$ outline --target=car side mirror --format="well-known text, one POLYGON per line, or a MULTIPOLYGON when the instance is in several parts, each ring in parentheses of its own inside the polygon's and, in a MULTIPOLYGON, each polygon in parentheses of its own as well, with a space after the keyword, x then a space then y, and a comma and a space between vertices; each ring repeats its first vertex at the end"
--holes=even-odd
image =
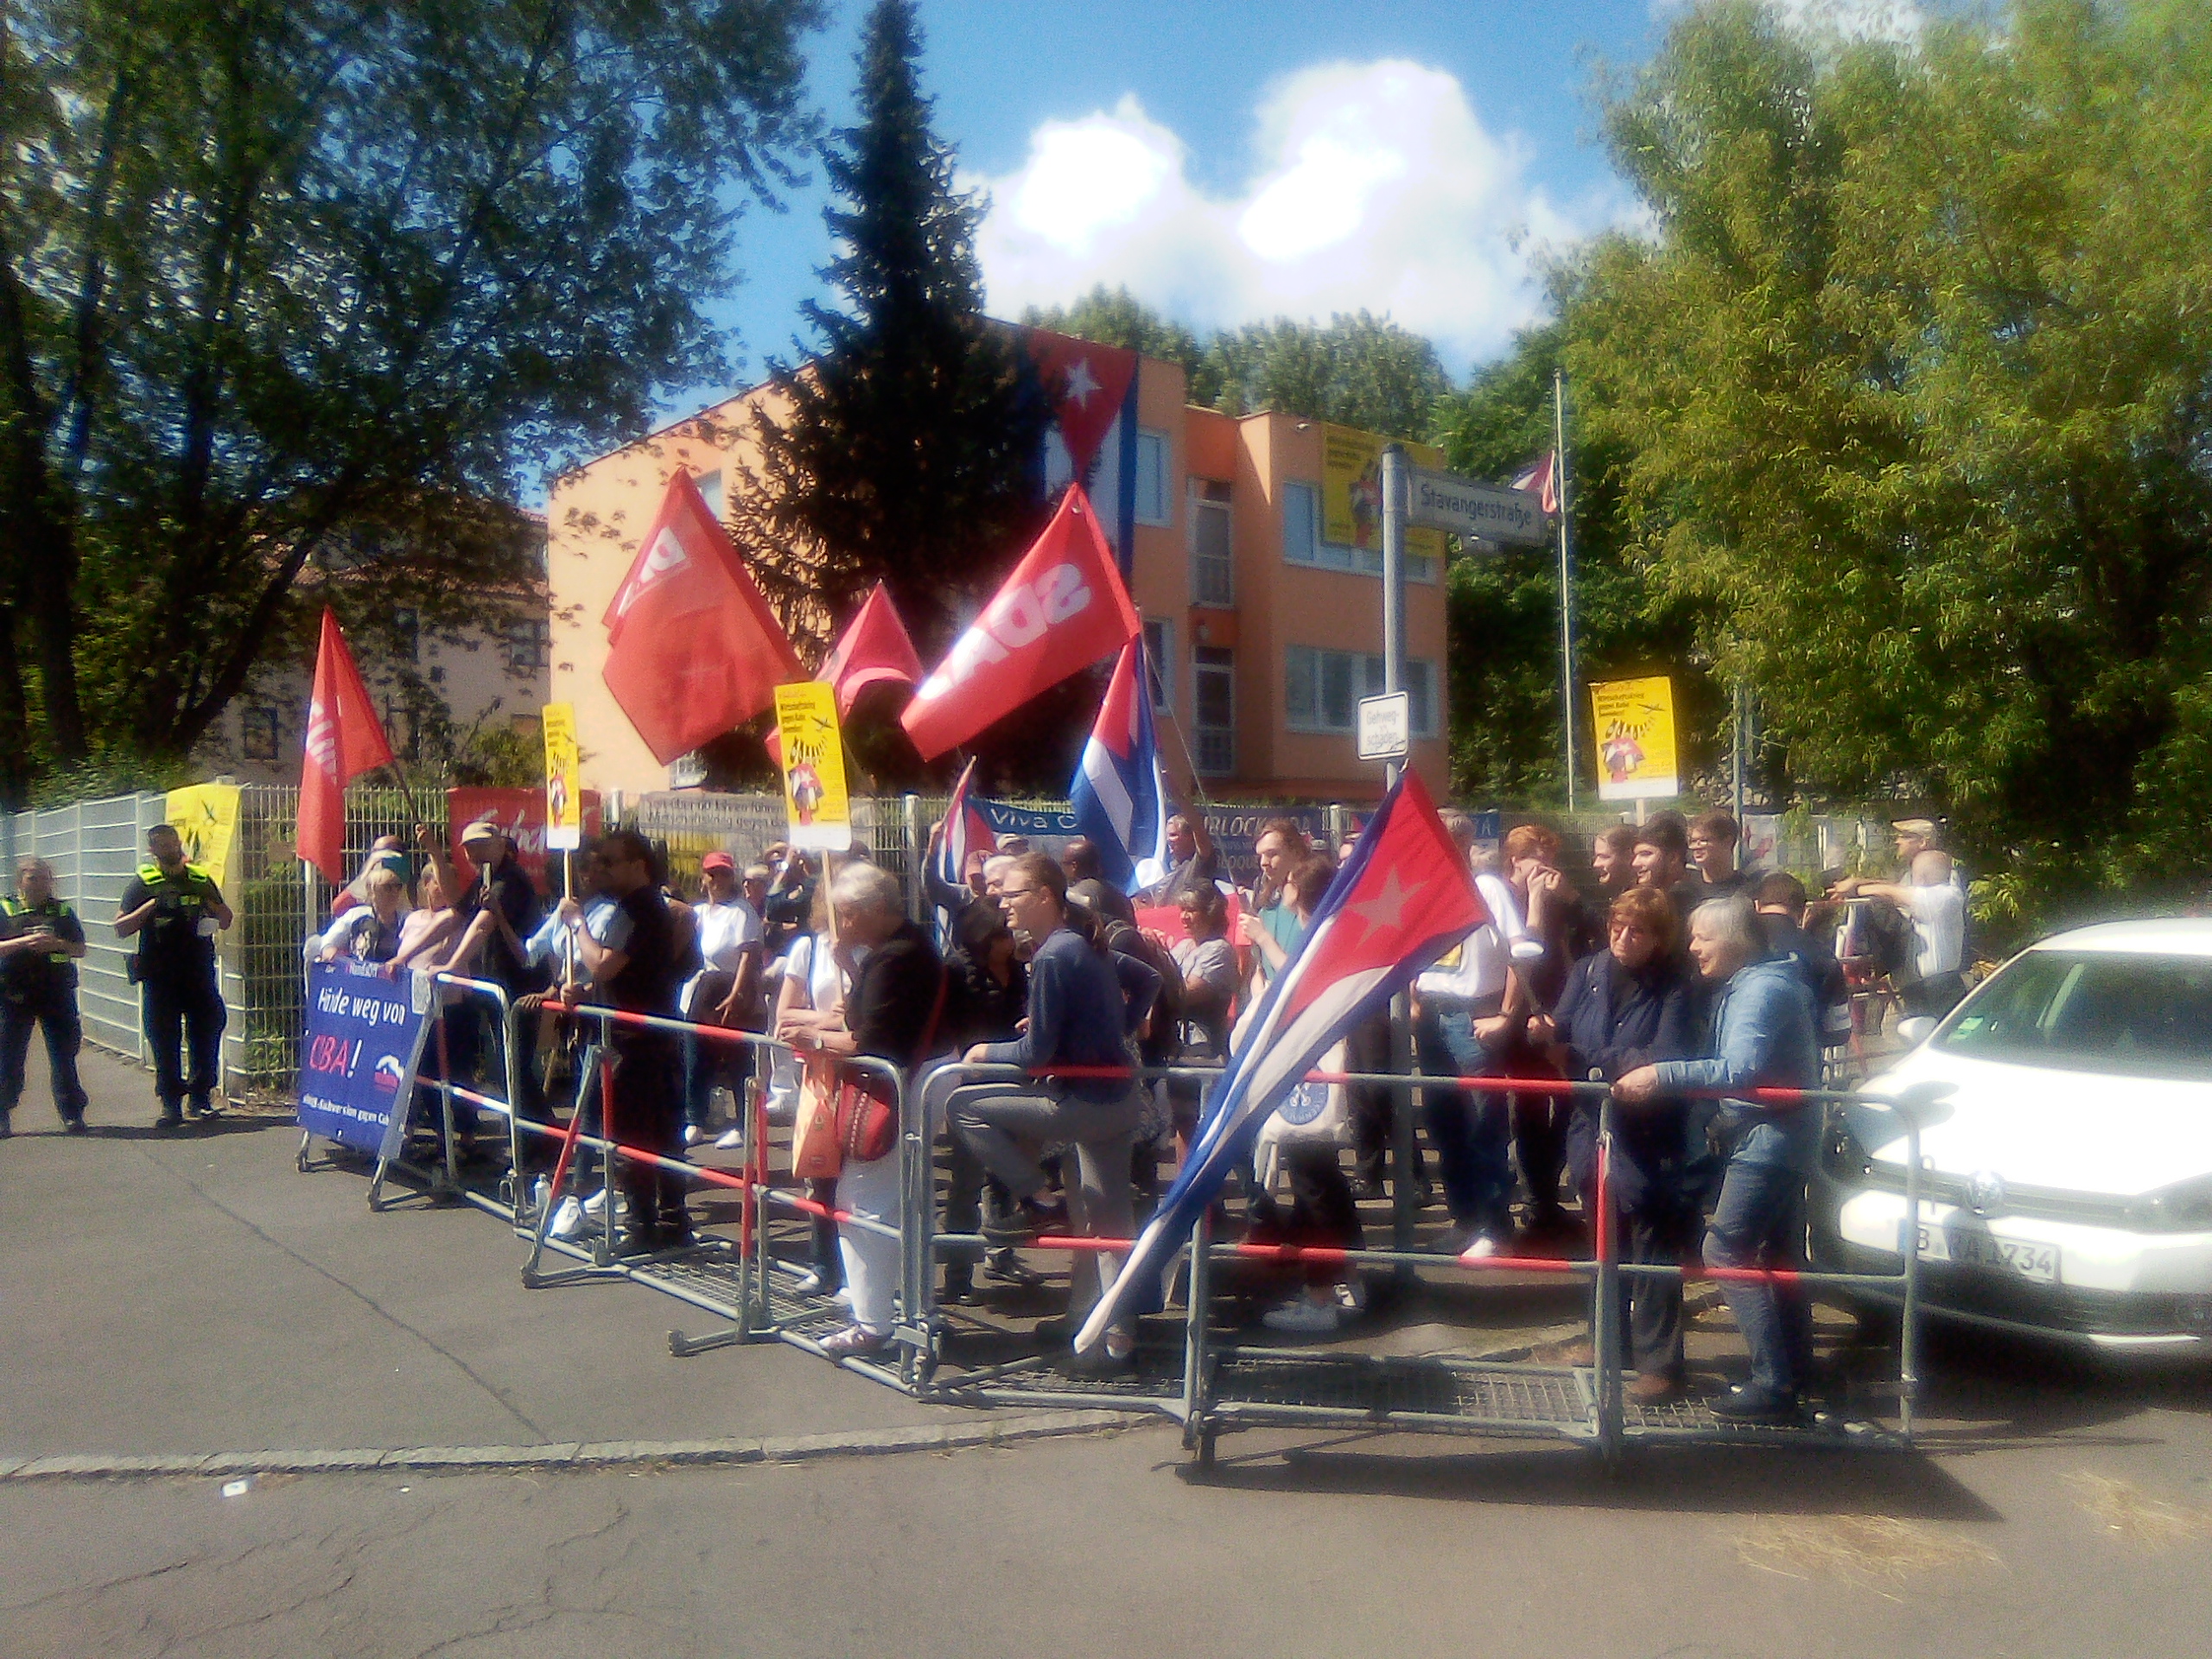
POLYGON ((1937 1022, 1935 1019, 1925 1016, 1914 1016, 1900 1020, 1896 1029, 1897 1037, 1907 1046, 1916 1047, 1925 1042, 1934 1033, 1937 1022))

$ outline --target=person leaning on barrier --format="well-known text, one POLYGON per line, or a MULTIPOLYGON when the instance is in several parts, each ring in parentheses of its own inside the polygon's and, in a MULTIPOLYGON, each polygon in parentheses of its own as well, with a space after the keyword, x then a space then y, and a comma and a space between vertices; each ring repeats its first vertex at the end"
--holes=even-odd
POLYGON ((386 864, 379 863, 368 869, 361 885, 365 902, 346 909, 317 942, 317 959, 327 963, 343 957, 362 964, 381 964, 393 961, 398 953, 408 909, 405 880, 386 864))
MULTIPOLYGON (((1707 1058, 1643 1065, 1617 1079, 1613 1096, 1626 1111, 1645 1109, 1672 1094, 1692 1090, 1802 1089, 1817 1086, 1820 1072, 1812 1001, 1794 963, 1770 958, 1751 903, 1740 895, 1701 905, 1693 915, 1690 953, 1704 979, 1720 987, 1713 1015, 1713 1053, 1707 1058)), ((1770 1106, 1732 1097, 1714 1123, 1730 1144, 1725 1177, 1706 1235, 1703 1259, 1714 1268, 1802 1269, 1806 1225, 1806 1185, 1818 1148, 1821 1114, 1815 1105, 1770 1106)), ((1793 1421, 1812 1363, 1810 1305, 1797 1285, 1732 1277, 1721 1287, 1751 1355, 1751 1379, 1712 1405, 1716 1417, 1748 1423, 1793 1421)))
MULTIPOLYGON (((1089 914, 1069 906, 1061 867, 1049 857, 1032 854, 1018 859, 1004 875, 1001 901, 1016 933, 1033 941, 1027 1028, 1014 1041, 974 1045, 965 1060, 1034 1070, 1065 1067, 1118 1071, 1122 1074, 1038 1077, 958 1089, 950 1103, 950 1123, 1014 1199, 1015 1212, 985 1224, 986 1236, 1002 1244, 1071 1225, 1084 1236, 1126 1238, 1135 1227, 1130 1174, 1134 1140, 1143 1116, 1143 1100, 1132 1067, 1130 1000, 1089 914), (1046 1181, 1036 1154, 1054 1141, 1073 1143, 1077 1179, 1068 1185, 1069 1210, 1048 1207, 1039 1200, 1046 1181)), ((1110 1283, 1118 1266, 1103 1252, 1083 1252, 1072 1263, 1067 1335, 1072 1335, 1110 1283)), ((1134 1363, 1135 1326, 1127 1322, 1109 1333, 1105 1344, 1075 1362, 1083 1370, 1124 1370, 1134 1363)))
MULTIPOLYGON (((1687 1058, 1695 1052, 1696 1002, 1675 946, 1673 910, 1662 893, 1640 887, 1616 897, 1611 911, 1607 948, 1576 962, 1551 1014, 1531 1022, 1530 1039, 1550 1049, 1568 1077, 1612 1081, 1649 1063, 1687 1058)), ((1614 1144, 1608 1167, 1610 1194, 1622 1224, 1623 1259, 1631 1263, 1679 1266, 1697 1246, 1702 1224, 1687 1153, 1688 1103, 1664 1099, 1616 1116, 1614 1144)), ((1628 1392, 1637 1403, 1658 1404, 1681 1397, 1684 1380, 1683 1286, 1680 1278, 1626 1278, 1616 1316, 1638 1377, 1628 1392)), ((1567 1156, 1587 1214, 1595 1211, 1599 1110, 1594 1100, 1577 1099, 1567 1129, 1567 1156)), ((1588 1365, 1592 1342, 1569 1344, 1568 1363, 1588 1365)))
POLYGON ((53 1098, 66 1134, 84 1134, 87 1097, 76 1069, 83 1039, 77 1001, 77 962, 86 955, 86 943, 81 923, 72 907, 54 895, 53 869, 42 857, 29 856, 18 861, 14 895, 0 895, 0 1139, 11 1135, 11 1114, 22 1098, 29 1046, 34 1029, 43 1031, 53 1098))
MULTIPOLYGON (((677 926, 655 882, 652 850, 642 835, 626 828, 603 835, 594 852, 599 885, 614 904, 602 938, 588 927, 575 930, 577 954, 600 995, 617 1010, 675 1018, 680 976, 677 926)), ((607 1114, 609 1140, 666 1158, 681 1157, 681 1082, 678 1038, 664 1030, 609 1021, 604 1048, 613 1062, 607 1114)), ((682 1178, 639 1159, 619 1159, 618 1179, 630 1207, 624 1252, 655 1252, 689 1245, 691 1236, 682 1178)), ((572 898, 560 906, 563 918, 581 922, 583 908, 572 898)))
POLYGON ((175 827, 159 823, 146 835, 151 862, 139 868, 124 893, 114 928, 118 938, 138 939, 131 972, 141 990, 143 1027, 153 1057, 161 1110, 157 1128, 181 1126, 187 1098, 196 1118, 213 1115, 212 1095, 219 1068, 221 1035, 227 1020, 217 976, 215 938, 235 918, 211 875, 185 858, 181 839, 175 827))
MULTIPOLYGON (((971 904, 954 923, 952 948, 945 955, 949 993, 942 1025, 953 1052, 963 1053, 977 1044, 1017 1040, 1027 1010, 1027 970, 1002 911, 993 902, 971 904)), ((984 1171, 967 1143, 955 1136, 944 1211, 948 1231, 974 1232, 979 1224, 984 1171)), ((963 1255, 947 1259, 940 1301, 948 1306, 974 1300, 974 1262, 963 1255)))
MULTIPOLYGON (((683 988, 679 1000, 686 1019, 696 1023, 754 1032, 760 1030, 761 918, 742 893, 734 861, 726 851, 709 851, 702 861, 702 899, 692 912, 699 965, 683 988)), ((742 1112, 747 1082, 753 1074, 752 1050, 748 1046, 687 1034, 683 1039, 685 1101, 683 1141, 688 1147, 702 1139, 709 1117, 712 1091, 719 1084, 728 1087, 736 1111, 742 1112)))
MULTIPOLYGON (((830 884, 830 902, 838 931, 835 952, 851 980, 836 1020, 817 1023, 808 1033, 816 1046, 834 1054, 873 1058, 912 1071, 935 1050, 947 993, 944 966, 926 931, 906 917, 898 879, 876 866, 855 862, 839 870, 830 884)), ((856 1219, 838 1224, 839 1243, 853 1313, 852 1325, 824 1339, 823 1346, 832 1357, 867 1356, 889 1346, 902 1262, 900 1240, 865 1224, 899 1230, 905 1224, 897 1140, 888 1151, 874 1160, 845 1159, 838 1173, 836 1206, 856 1219)), ((859 1079, 880 1090, 889 1082, 880 1071, 868 1071, 859 1079)))

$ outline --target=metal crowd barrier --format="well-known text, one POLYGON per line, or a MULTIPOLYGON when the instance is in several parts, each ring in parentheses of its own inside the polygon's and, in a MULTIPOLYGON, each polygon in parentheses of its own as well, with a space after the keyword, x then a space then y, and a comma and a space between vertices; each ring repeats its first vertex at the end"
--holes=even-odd
MULTIPOLYGON (((884 1060, 845 1056, 844 1064, 882 1076, 896 1093, 900 1220, 896 1227, 805 1197, 774 1179, 763 1078, 784 1046, 758 1033, 547 999, 545 1010, 599 1028, 578 1068, 575 1106, 567 1124, 529 1120, 510 1107, 536 1039, 522 1026, 539 1011, 492 982, 440 974, 440 986, 484 1000, 499 1014, 507 1100, 499 1100, 440 1072, 442 1164, 427 1171, 400 1164, 440 1194, 460 1197, 505 1218, 531 1244, 521 1277, 530 1289, 607 1276, 633 1279, 728 1323, 697 1338, 671 1331, 671 1351, 685 1357, 734 1343, 780 1340, 826 1357, 822 1340, 849 1320, 834 1297, 802 1291, 803 1272, 771 1249, 773 1217, 823 1219, 897 1240, 901 1249, 898 1311, 889 1356, 840 1357, 842 1367, 922 1398, 974 1407, 1072 1405, 1159 1413, 1182 1423, 1185 1446, 1210 1465, 1219 1433, 1267 1425, 1554 1438, 1590 1445, 1612 1461, 1631 1446, 1677 1440, 1907 1446, 1913 1439, 1919 1362, 1917 1230, 1921 1211, 1921 1101, 1837 1090, 1670 1090, 1671 1094, 1809 1109, 1850 1103, 1890 1110, 1907 1142, 1902 1268, 1893 1274, 1622 1262, 1610 1184, 1616 1108, 1608 1084, 1554 1079, 1314 1071, 1312 1081, 1388 1089, 1402 1095, 1393 1246, 1357 1249, 1214 1240, 1202 1216, 1177 1260, 1188 1280, 1179 1354, 1144 1350, 1135 1374, 1103 1379, 1061 1376, 1043 1355, 963 1370, 948 1363, 948 1325, 934 1305, 939 1259, 1000 1248, 983 1233, 946 1233, 937 1227, 935 1141, 944 1126, 928 1121, 927 1098, 981 1084, 1039 1083, 1044 1074, 1001 1066, 936 1062, 911 1077, 884 1060), (1830 1415, 1802 1427, 1727 1425, 1694 1402, 1643 1407, 1627 1400, 1617 1308, 1624 1280, 1666 1277, 1875 1290, 1897 1295, 1902 1314, 1895 1433, 1868 1421, 1830 1415), (1435 1357, 1406 1359, 1222 1340, 1212 1327, 1218 1268, 1235 1262, 1386 1268, 1402 1277, 1432 1272, 1563 1275, 1590 1283, 1594 1364, 1581 1369, 1435 1357), (1446 1256, 1413 1249, 1411 1160, 1414 1090, 1440 1088, 1490 1095, 1538 1094, 1599 1104, 1592 1258, 1446 1256), (604 1065, 608 1037, 626 1027, 752 1050, 755 1073, 738 1100, 739 1166, 734 1172, 673 1156, 623 1136, 620 1068, 604 1065), (626 1159, 739 1199, 737 1240, 705 1235, 689 1249, 626 1256, 617 1249, 617 1165, 626 1159), (453 1108, 457 1100, 505 1120, 510 1173, 496 1196, 467 1185, 455 1163, 453 1108), (579 1153, 601 1160, 607 1205, 594 1236, 560 1238, 551 1226, 579 1153), (525 1144, 558 1144, 542 1194, 526 1180, 525 1144), (575 1265, 549 1272, 549 1254, 575 1265), (585 1127, 595 1096, 599 1130, 585 1127)), ((1044 1236, 1020 1247, 1050 1252, 1126 1252, 1134 1240, 1044 1236)), ((1217 1078, 1219 1067, 1164 1066, 1124 1071, 1142 1084, 1217 1078)))

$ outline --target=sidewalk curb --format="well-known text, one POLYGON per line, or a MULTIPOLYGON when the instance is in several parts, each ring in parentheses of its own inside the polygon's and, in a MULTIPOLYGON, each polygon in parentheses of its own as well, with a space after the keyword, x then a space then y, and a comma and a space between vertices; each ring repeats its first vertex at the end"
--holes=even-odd
POLYGON ((635 1440, 554 1443, 534 1446, 430 1446, 395 1449, 302 1449, 197 1454, 73 1454, 28 1459, 0 1457, 0 1485, 37 1481, 138 1479, 187 1476, 232 1478, 257 1474, 348 1474, 386 1471, 437 1473, 522 1470, 597 1469, 636 1465, 721 1466, 800 1463, 831 1458, 962 1450, 1040 1440, 1109 1433, 1146 1425, 1148 1414, 1101 1409, 1023 1414, 1001 1420, 805 1435, 664 1441, 635 1440))

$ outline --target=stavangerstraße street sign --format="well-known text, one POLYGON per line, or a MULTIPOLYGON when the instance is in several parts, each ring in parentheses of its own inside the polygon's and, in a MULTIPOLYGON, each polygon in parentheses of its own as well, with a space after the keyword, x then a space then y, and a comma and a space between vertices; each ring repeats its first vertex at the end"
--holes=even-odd
POLYGON ((1419 467, 1408 467, 1408 524, 1447 531, 1462 537, 1531 546, 1544 546, 1548 539, 1540 498, 1535 492, 1516 490, 1419 467))

